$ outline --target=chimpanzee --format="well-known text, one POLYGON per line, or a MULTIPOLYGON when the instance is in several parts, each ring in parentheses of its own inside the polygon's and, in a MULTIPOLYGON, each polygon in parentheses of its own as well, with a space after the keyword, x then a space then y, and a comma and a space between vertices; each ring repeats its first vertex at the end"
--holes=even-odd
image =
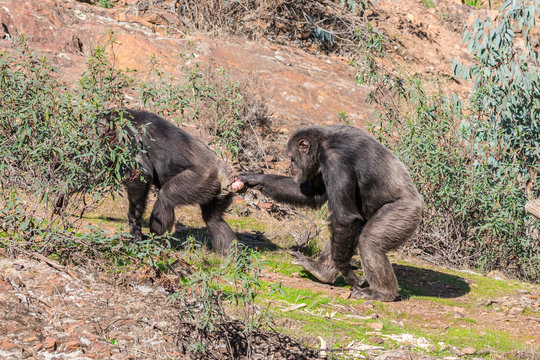
POLYGON ((126 109, 110 111, 106 116, 123 116, 131 122, 136 133, 131 129, 126 129, 132 137, 139 137, 145 150, 138 156, 137 161, 142 171, 142 180, 139 176, 125 181, 129 203, 129 221, 130 233, 137 239, 142 239, 141 222, 151 184, 160 189, 150 217, 150 231, 160 236, 172 228, 174 221, 174 210, 177 205, 199 204, 211 238, 214 250, 224 254, 236 236, 222 217, 223 212, 231 204, 233 193, 241 189, 244 185, 233 179, 232 170, 200 139, 191 135, 164 119, 150 112, 126 109))
POLYGON ((291 158, 290 173, 294 178, 268 174, 243 174, 238 177, 246 187, 254 187, 277 201, 294 205, 318 208, 328 201, 331 238, 316 262, 296 252, 296 262, 323 282, 334 283, 340 271, 351 288, 352 297, 394 302, 398 294, 399 289, 396 277, 386 253, 404 243, 413 233, 421 221, 423 202, 406 168, 393 153, 365 132, 355 127, 340 124, 328 126, 308 126, 300 128, 289 138, 285 154, 291 158), (357 247, 367 283, 354 274, 351 263, 351 259, 357 247))

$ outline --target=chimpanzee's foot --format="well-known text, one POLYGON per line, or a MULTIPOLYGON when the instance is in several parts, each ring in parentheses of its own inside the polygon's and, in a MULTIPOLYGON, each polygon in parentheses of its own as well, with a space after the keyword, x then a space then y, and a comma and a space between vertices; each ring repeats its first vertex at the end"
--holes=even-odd
POLYGON ((360 283, 352 288, 351 289, 351 298, 361 298, 369 300, 374 300, 387 302, 391 302, 396 300, 398 294, 391 294, 380 292, 368 287, 362 288, 360 283))
POLYGON ((337 278, 339 274, 339 272, 330 259, 325 262, 320 263, 309 258, 305 256, 298 252, 291 252, 291 255, 295 258, 292 263, 294 264, 302 266, 305 270, 309 272, 319 280, 324 283, 333 284, 337 278))
POLYGON ((147 239, 148 237, 148 236, 143 234, 139 232, 140 233, 134 233, 130 234, 131 236, 132 237, 128 240, 131 242, 135 243, 140 242, 147 239))

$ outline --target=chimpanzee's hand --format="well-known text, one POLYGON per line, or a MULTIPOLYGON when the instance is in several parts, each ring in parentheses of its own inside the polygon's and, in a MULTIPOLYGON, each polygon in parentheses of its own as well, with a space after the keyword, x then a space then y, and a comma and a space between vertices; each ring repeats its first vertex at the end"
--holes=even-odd
POLYGON ((238 179, 243 182, 243 183, 246 188, 249 187, 253 187, 257 186, 261 184, 263 180, 263 174, 246 173, 238 175, 238 179))

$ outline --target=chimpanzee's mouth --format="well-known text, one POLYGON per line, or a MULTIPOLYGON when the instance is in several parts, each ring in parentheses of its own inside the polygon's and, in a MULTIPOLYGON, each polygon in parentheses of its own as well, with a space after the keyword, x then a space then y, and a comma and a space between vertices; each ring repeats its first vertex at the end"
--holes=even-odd
POLYGON ((300 173, 298 169, 294 163, 292 161, 289 170, 289 172, 291 176, 297 182, 298 182, 300 173))

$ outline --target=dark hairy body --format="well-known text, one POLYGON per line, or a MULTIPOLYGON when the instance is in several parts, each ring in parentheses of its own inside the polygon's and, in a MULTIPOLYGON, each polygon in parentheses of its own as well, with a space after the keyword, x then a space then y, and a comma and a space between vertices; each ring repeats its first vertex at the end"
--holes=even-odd
POLYGON ((351 287, 351 296, 382 301, 393 301, 397 297, 399 288, 395 274, 386 253, 402 245, 413 233, 421 221, 423 201, 415 187, 407 169, 394 154, 362 130, 346 125, 309 126, 298 129, 288 141, 286 152, 291 159, 291 173, 294 178, 268 174, 243 174, 239 177, 247 187, 256 187, 265 195, 277 201, 299 206, 318 208, 328 201, 331 238, 316 261, 297 253, 295 261, 323 282, 333 283, 341 271, 345 280, 351 287), (365 279, 360 279, 354 274, 350 260, 358 248, 365 279))
MULTIPOLYGON (((139 137, 146 152, 140 154, 137 161, 141 170, 141 176, 126 181, 125 186, 128 194, 129 206, 128 216, 130 232, 135 239, 142 239, 141 223, 150 188, 153 184, 159 191, 150 218, 150 231, 160 236, 172 228, 174 221, 174 210, 176 206, 199 204, 215 251, 225 253, 236 236, 222 217, 223 213, 231 203, 233 194, 229 189, 232 182, 232 170, 200 139, 191 135, 159 116, 149 112, 126 109, 122 111, 122 116, 130 120, 137 132, 136 134, 129 130, 130 135, 139 137)), ((113 111, 106 116, 119 116, 119 111, 113 111)))

